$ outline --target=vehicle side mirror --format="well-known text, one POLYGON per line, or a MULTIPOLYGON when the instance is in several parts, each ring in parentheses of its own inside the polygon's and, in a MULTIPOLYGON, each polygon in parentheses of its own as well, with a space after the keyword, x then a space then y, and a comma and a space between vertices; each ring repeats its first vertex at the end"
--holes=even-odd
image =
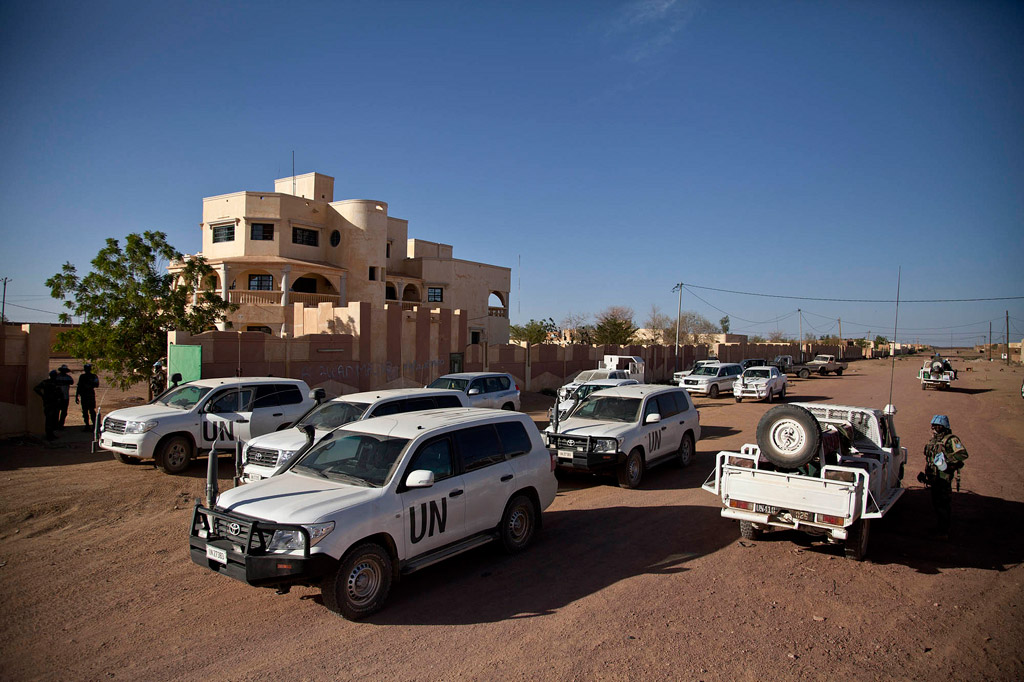
POLYGON ((182 375, 179 373, 175 373, 171 376, 171 380, 172 384, 177 384, 181 383, 182 379, 182 375))
POLYGON ((434 472, 427 470, 414 470, 407 476, 405 484, 407 488, 428 488, 434 486, 434 472))
POLYGON ((647 416, 644 423, 647 424, 659 423, 661 420, 661 415, 658 413, 652 413, 647 416))
POLYGON ((472 396, 479 395, 482 391, 478 388, 472 388, 468 390, 468 395, 472 396))
POLYGON ((326 392, 324 388, 313 388, 309 393, 309 398, 314 400, 318 404, 324 400, 326 396, 326 392))

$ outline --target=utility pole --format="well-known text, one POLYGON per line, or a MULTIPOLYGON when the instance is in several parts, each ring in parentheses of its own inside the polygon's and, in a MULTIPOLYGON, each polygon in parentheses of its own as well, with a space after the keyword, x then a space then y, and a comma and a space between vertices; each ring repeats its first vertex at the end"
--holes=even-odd
POLYGON ((841 318, 838 318, 839 332, 839 341, 840 339, 839 350, 840 360, 844 359, 843 358, 843 337, 841 327, 841 318))
POLYGON ((681 311, 681 299, 683 283, 677 283, 673 290, 678 290, 677 318, 675 344, 675 371, 677 372, 681 370, 679 354, 680 329, 681 311))
POLYGON ((802 320, 802 311, 798 307, 799 331, 799 362, 802 364, 804 360, 803 343, 802 320))
POLYGON ((3 286, 3 290, 2 303, 0 303, 0 323, 6 323, 5 310, 6 289, 8 281, 11 281, 11 278, 6 277, 2 278, 3 286))
POLYGON ((991 363, 992 357, 992 323, 990 319, 989 328, 988 351, 989 360, 991 363))
POLYGON ((1010 365, 1010 357, 1009 334, 1008 311, 1007 309, 1006 314, 1006 350, 1006 365, 1010 365))

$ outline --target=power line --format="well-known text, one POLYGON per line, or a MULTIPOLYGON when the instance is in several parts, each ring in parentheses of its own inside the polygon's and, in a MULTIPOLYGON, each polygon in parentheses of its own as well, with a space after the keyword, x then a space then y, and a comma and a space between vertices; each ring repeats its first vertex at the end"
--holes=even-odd
POLYGON ((776 323, 791 316, 797 312, 795 310, 778 317, 768 320, 760 322, 750 320, 736 316, 712 304, 695 293, 691 291, 690 293, 696 298, 717 311, 729 316, 731 320, 734 319, 754 325, 759 325, 776 323))
MULTIPOLYGON (((830 302, 871 303, 895 303, 896 299, 850 299, 796 296, 769 294, 731 290, 688 284, 682 285, 688 289, 693 288, 740 295, 795 300, 806 300, 830 302)), ((903 303, 937 303, 1023 300, 1024 296, 1012 296, 1010 297, 970 298, 960 299, 913 299, 899 301, 903 303)))
MULTIPOLYGON (((940 327, 912 328, 901 328, 905 331, 917 331, 944 330, 955 329, 985 324, 991 321, 1001 321, 1002 317, 998 317, 991 320, 985 320, 973 323, 940 327)), ((849 321, 848 323, 855 326, 861 326, 870 329, 877 327, 882 327, 885 325, 877 324, 866 324, 853 321, 849 321)), ((826 319, 836 319, 833 317, 819 314, 804 309, 802 312, 826 319)))
POLYGON ((59 315, 62 313, 57 313, 50 311, 43 310, 20 305, 12 303, 8 303, 13 307, 15 307, 38 312, 41 312, 53 315, 59 315))

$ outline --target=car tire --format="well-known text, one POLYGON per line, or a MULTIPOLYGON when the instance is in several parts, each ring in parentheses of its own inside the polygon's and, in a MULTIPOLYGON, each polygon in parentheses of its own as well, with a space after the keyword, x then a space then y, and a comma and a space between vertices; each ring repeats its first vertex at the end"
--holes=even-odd
POLYGON ((781 400, 785 399, 786 395, 787 387, 784 383, 779 395, 780 400, 781 400))
POLYGON ((836 376, 842 376, 844 370, 841 368, 840 368, 836 370, 835 371, 836 376))
POLYGON ((133 457, 123 454, 119 452, 112 452, 114 459, 119 462, 125 464, 133 465, 134 464, 138 464, 142 461, 139 458, 133 457))
POLYGON ((685 468, 691 464, 695 456, 695 446, 692 434, 686 433, 681 440, 679 448, 677 452, 677 462, 681 468, 685 468))
POLYGON ((619 486, 623 488, 634 489, 640 486, 644 471, 644 461, 640 448, 634 448, 618 466, 617 471, 617 477, 619 486))
POLYGON ((756 431, 756 440, 762 454, 774 465, 783 469, 795 469, 810 461, 818 453, 820 442, 820 427, 814 415, 805 408, 790 403, 771 408, 764 414, 758 423, 756 431))
POLYGON ((866 558, 870 532, 870 520, 860 519, 849 528, 847 538, 844 543, 844 553, 847 558, 857 561, 862 561, 866 558))
POLYGON ((735 396, 735 400, 737 403, 741 403, 742 401, 742 397, 737 396, 736 398, 735 396))
POLYGON ((350 620, 358 620, 378 611, 383 605, 390 591, 393 577, 393 568, 391 556, 383 547, 376 543, 364 543, 349 551, 337 566, 321 584, 321 590, 324 602, 328 609, 350 620))
POLYGON ((509 402, 502 405, 501 409, 504 410, 514 411, 515 409, 513 403, 509 402))
POLYGON ((499 531, 500 540, 505 551, 511 554, 517 553, 529 546, 535 535, 537 528, 537 510, 533 502, 527 495, 517 494, 512 497, 507 504, 503 514, 499 531))
POLYGON ((768 389, 766 396, 766 402, 770 404, 774 402, 774 393, 772 389, 768 389))
POLYGON ((163 473, 175 475, 184 472, 188 467, 195 454, 193 445, 189 438, 182 436, 172 436, 161 443, 155 458, 157 468, 163 473))
POLYGON ((717 384, 710 386, 708 396, 712 399, 717 399, 719 395, 720 390, 717 384))
POLYGON ((807 369, 801 369, 798 373, 799 378, 803 379, 807 379, 810 375, 810 371, 807 369))
POLYGON ((741 538, 748 540, 756 540, 760 539, 762 532, 760 528, 755 527, 753 523, 749 521, 742 520, 739 522, 741 538))

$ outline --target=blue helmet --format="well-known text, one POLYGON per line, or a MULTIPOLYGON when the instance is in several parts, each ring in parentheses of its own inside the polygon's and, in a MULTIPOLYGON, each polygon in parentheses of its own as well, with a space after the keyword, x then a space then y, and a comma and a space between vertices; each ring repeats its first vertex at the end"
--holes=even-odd
POLYGON ((945 415, 934 415, 931 421, 931 425, 938 425, 943 427, 946 429, 951 429, 948 417, 945 415))

